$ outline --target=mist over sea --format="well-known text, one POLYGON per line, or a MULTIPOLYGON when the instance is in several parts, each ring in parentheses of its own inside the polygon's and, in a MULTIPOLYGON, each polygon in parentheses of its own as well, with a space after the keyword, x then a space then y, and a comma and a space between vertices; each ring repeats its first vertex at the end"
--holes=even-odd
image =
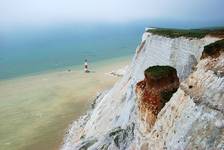
POLYGON ((0 79, 4 79, 37 73, 45 71, 63 68, 82 64, 86 57, 91 62, 101 61, 106 59, 134 54, 134 51, 141 38, 141 36, 144 31, 144 26, 139 24, 129 24, 111 25, 110 24, 98 25, 70 25, 59 25, 35 28, 35 27, 3 31, 0 35, 0 79))

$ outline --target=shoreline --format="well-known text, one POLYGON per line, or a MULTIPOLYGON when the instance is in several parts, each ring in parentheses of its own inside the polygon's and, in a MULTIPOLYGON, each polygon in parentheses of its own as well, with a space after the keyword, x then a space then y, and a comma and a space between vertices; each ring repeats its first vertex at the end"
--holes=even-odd
MULTIPOLYGON (((99 61, 96 63, 90 63, 90 70, 94 70, 96 72, 85 74, 82 69, 73 69, 78 67, 70 67, 71 71, 67 71, 67 69, 50 71, 46 73, 31 75, 33 76, 26 76, 5 80, 0 80, 0 97, 1 101, 0 108, 0 118, 4 119, 4 124, 0 126, 0 130, 2 137, 0 134, 0 143, 5 150, 24 149, 58 149, 61 145, 67 129, 71 123, 85 113, 89 108, 93 99, 97 94, 97 92, 101 92, 112 87, 116 81, 120 79, 119 77, 109 76, 104 73, 106 73, 123 67, 131 61, 132 56, 127 56, 107 60, 105 61, 99 61), (26 144, 27 140, 31 141, 27 144, 26 144)), ((80 66, 80 68, 84 66, 80 66)))
MULTIPOLYGON (((20 79, 30 77, 41 75, 52 73, 55 73, 62 72, 70 70, 74 71, 78 71, 83 70, 84 61, 83 60, 83 64, 79 64, 75 65, 61 67, 54 69, 50 69, 36 72, 24 74, 22 75, 20 75, 13 77, 0 78, 0 84, 1 82, 1 81, 5 81, 12 80, 20 79)), ((134 56, 131 54, 128 55, 119 57, 115 57, 106 59, 98 60, 99 61, 88 62, 90 66, 91 67, 95 67, 101 65, 107 65, 112 62, 117 61, 123 61, 129 59, 130 59, 134 56)))

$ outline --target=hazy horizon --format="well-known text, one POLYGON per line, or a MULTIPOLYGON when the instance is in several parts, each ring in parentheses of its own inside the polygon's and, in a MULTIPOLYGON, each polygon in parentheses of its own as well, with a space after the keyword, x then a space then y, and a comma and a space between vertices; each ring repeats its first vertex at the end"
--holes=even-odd
POLYGON ((57 24, 75 24, 79 23, 94 24, 126 24, 126 23, 142 21, 149 26, 155 26, 188 27, 220 26, 224 24, 224 15, 222 12, 222 6, 224 6, 224 1, 220 0, 196 0, 181 1, 179 0, 169 0, 165 1, 159 0, 134 0, 130 1, 126 0, 121 1, 117 0, 109 0, 105 1, 101 0, 83 1, 66 0, 62 1, 56 0, 41 0, 37 1, 33 0, 24 0, 16 1, 10 0, 6 1, 0 0, 0 28, 4 29, 23 28, 32 26, 36 27, 49 26, 57 24))

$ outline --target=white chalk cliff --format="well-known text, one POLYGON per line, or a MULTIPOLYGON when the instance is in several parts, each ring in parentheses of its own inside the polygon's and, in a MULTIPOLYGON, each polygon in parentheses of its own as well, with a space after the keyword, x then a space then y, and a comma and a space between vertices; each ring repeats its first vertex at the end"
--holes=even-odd
POLYGON ((111 90, 105 92, 98 96, 93 105, 93 109, 78 120, 71 124, 68 133, 65 138, 64 143, 61 148, 63 150, 70 150, 87 149, 91 150, 106 149, 114 150, 119 149, 131 149, 129 150, 142 149, 158 150, 167 149, 171 150, 194 149, 212 149, 224 150, 224 78, 223 74, 224 70, 224 52, 217 58, 208 57, 200 60, 204 46, 219 40, 219 38, 207 36, 201 39, 180 37, 178 38, 169 38, 145 32, 143 35, 141 44, 136 48, 136 53, 126 73, 121 80, 117 82, 111 90), (169 65, 176 68, 178 76, 180 80, 180 86, 178 90, 166 104, 159 113, 155 123, 151 130, 147 131, 142 128, 142 123, 139 117, 137 105, 137 97, 135 91, 136 83, 144 79, 144 70, 153 65, 169 65))

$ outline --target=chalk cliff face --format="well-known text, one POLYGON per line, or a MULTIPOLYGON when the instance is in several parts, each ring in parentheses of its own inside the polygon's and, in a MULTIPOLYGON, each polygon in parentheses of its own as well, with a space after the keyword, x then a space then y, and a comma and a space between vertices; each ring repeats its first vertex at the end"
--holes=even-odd
POLYGON ((224 68, 224 52, 222 52, 217 58, 209 57, 201 60, 196 67, 194 72, 190 74, 188 78, 180 84, 180 88, 178 90, 164 108, 159 114, 155 124, 153 128, 150 133, 144 135, 146 136, 137 142, 147 149, 212 149, 224 149, 224 80, 223 76, 224 68))
MULTIPOLYGON (((179 149, 224 149, 224 79, 223 75, 224 61, 224 54, 222 50, 217 57, 212 57, 208 56, 204 57, 200 60, 204 46, 219 40, 219 38, 211 37, 207 37, 200 39, 190 39, 182 37, 173 39, 152 34, 145 31, 143 35, 141 45, 136 49, 136 53, 128 70, 121 80, 116 83, 112 89, 99 95, 95 102, 92 110, 71 125, 62 147, 63 150, 90 149, 109 149, 113 150, 120 149, 179 149), (173 74, 169 75, 161 82, 162 84, 157 89, 164 89, 169 91, 178 87, 180 80, 180 86, 169 101, 165 104, 164 108, 160 103, 159 109, 149 129, 144 125, 145 120, 140 120, 141 112, 138 106, 143 104, 138 103, 141 98, 141 93, 140 86, 147 86, 147 90, 142 92, 150 93, 150 88, 153 89, 152 79, 147 77, 147 80, 144 80, 144 72, 148 67, 157 65, 164 66, 169 65, 176 69, 178 78, 173 74), (168 78, 174 80, 174 84, 168 83, 168 78)), ((155 91, 160 94, 162 90, 155 91)), ((156 101, 160 102, 160 97, 156 101)))

